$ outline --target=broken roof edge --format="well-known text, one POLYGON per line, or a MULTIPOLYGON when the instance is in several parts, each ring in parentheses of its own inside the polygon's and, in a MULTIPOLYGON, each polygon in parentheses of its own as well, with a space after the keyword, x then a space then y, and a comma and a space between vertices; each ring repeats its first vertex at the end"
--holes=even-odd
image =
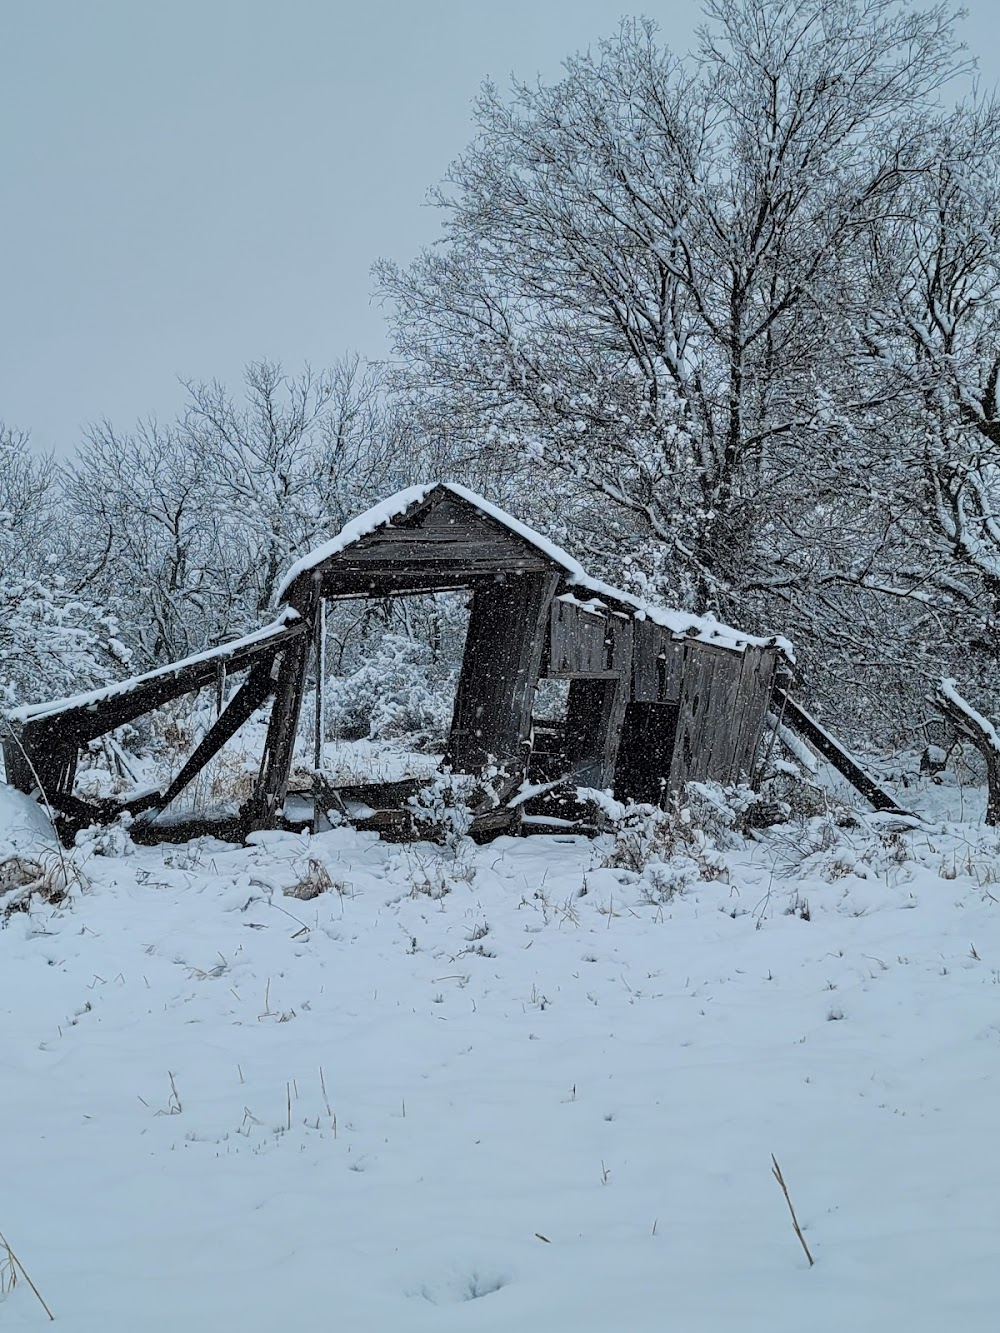
POLYGON ((791 664, 795 661, 794 649, 790 641, 782 635, 758 636, 737 630, 709 615, 698 615, 648 603, 626 591, 585 575, 580 579, 572 580, 573 588, 594 594, 587 600, 574 593, 565 594, 560 600, 573 601, 585 609, 614 611, 618 602, 635 620, 646 620, 667 630, 675 639, 691 639, 739 652, 747 648, 774 648, 781 652, 791 664))
POLYGON ((255 631, 151 671, 89 691, 55 700, 19 706, 0 713, 7 720, 24 725, 41 721, 51 716, 77 709, 90 708, 114 698, 130 694, 138 687, 181 674, 185 670, 209 661, 216 660, 223 663, 236 652, 255 645, 285 632, 300 616, 292 607, 285 607, 273 622, 255 631))
POLYGON ((380 527, 388 526, 395 519, 402 517, 425 500, 440 483, 417 484, 404 489, 380 502, 349 521, 336 535, 303 555, 290 566, 276 588, 275 599, 280 604, 292 586, 302 575, 314 569, 380 527))
MULTIPOLYGON (((501 509, 486 498, 456 482, 444 481, 414 485, 404 489, 373 506, 350 521, 333 537, 296 561, 285 574, 277 588, 276 598, 280 602, 299 578, 345 550, 363 537, 409 514, 426 501, 435 490, 445 491, 462 500, 532 546, 565 573, 567 586, 593 594, 600 605, 602 599, 619 604, 637 619, 645 619, 665 628, 678 638, 690 638, 738 651, 748 647, 776 648, 792 663, 795 659, 794 650, 789 640, 779 635, 761 637, 742 632, 711 617, 658 606, 590 576, 579 562, 551 540, 501 509)), ((595 610, 616 608, 595 606, 595 610)))
POLYGON ((436 482, 415 485, 404 489, 373 506, 351 520, 333 537, 298 559, 283 576, 276 590, 276 600, 280 603, 297 580, 381 527, 389 526, 395 520, 407 517, 437 490, 445 491, 462 500, 532 546, 568 574, 585 577, 585 572, 580 564, 567 553, 539 533, 499 508, 484 497, 455 482, 436 482))

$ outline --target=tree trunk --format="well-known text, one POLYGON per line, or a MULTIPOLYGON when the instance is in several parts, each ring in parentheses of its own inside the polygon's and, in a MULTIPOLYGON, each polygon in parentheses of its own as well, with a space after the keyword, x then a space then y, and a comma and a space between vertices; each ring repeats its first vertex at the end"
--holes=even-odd
POLYGON ((1000 738, 992 724, 967 703, 958 692, 952 680, 944 679, 929 698, 961 736, 971 742, 982 754, 987 765, 988 795, 985 823, 992 828, 1000 825, 1000 738))

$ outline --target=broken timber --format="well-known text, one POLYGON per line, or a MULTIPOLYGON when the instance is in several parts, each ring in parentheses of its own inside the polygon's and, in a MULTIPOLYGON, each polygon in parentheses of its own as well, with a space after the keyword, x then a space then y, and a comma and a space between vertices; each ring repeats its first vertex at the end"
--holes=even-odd
POLYGON ((774 697, 782 721, 806 740, 846 778, 871 804, 875 810, 903 815, 907 814, 864 770, 854 758, 836 739, 782 688, 775 687, 774 697))
POLYGON ((941 712, 957 733, 976 747, 983 757, 987 768, 988 794, 985 824, 991 827, 1000 826, 1000 739, 994 726, 958 693, 953 679, 942 679, 929 699, 941 712))

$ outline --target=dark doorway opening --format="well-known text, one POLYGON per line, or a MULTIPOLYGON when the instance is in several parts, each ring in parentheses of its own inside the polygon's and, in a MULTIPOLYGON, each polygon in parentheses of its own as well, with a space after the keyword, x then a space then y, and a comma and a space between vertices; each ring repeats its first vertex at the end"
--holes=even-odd
POLYGON ((679 718, 678 703, 632 702, 627 705, 615 774, 614 789, 616 797, 656 805, 664 805, 679 718))

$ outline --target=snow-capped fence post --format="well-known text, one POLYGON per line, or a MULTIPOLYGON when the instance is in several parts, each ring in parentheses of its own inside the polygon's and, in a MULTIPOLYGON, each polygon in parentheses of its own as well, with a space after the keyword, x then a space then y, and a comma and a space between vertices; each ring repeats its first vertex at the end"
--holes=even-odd
POLYGON ((929 698, 962 737, 971 742, 983 755, 987 768, 988 794, 985 822, 987 826, 994 827, 1000 825, 1000 738, 994 726, 965 700, 958 692, 953 679, 943 679, 929 698))

